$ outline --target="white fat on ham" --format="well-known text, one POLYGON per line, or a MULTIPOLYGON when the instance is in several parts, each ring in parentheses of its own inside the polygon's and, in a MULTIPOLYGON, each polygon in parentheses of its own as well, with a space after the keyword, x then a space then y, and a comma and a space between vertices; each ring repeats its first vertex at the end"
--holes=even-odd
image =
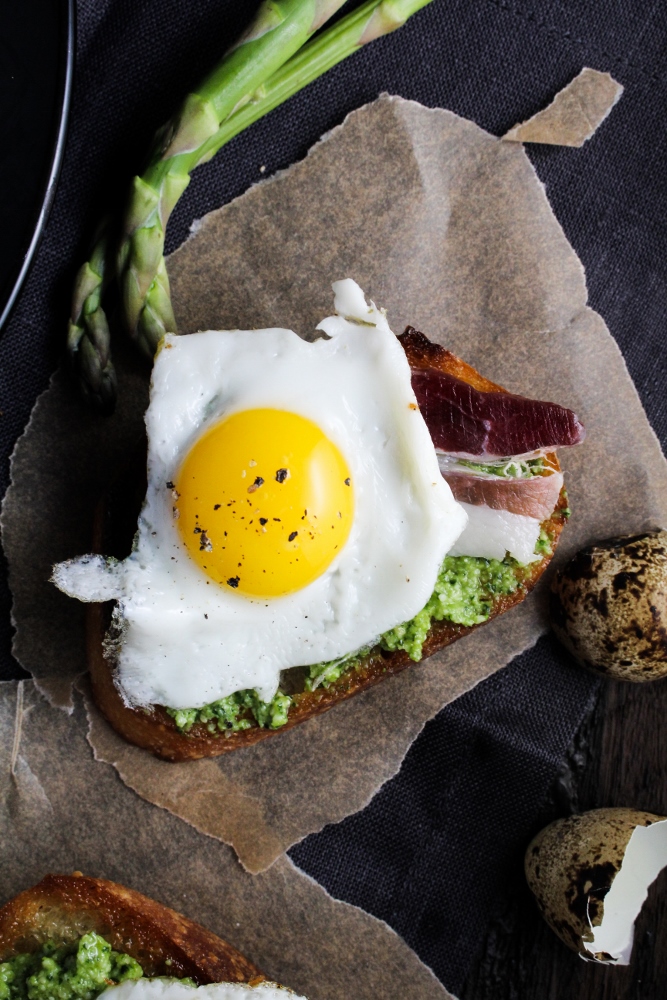
POLYGON ((507 553, 520 563, 528 564, 543 557, 535 553, 535 548, 540 532, 540 521, 535 518, 483 506, 460 503, 468 516, 467 525, 448 554, 454 556, 471 556, 502 560, 507 553))

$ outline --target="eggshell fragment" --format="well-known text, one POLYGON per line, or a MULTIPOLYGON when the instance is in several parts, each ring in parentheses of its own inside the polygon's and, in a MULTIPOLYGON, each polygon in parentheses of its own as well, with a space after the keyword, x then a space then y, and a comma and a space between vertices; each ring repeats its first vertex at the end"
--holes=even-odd
POLYGON ((637 683, 667 676, 667 531, 660 530, 600 542, 581 550, 553 580, 551 598, 551 620, 554 630, 564 644, 582 664, 608 676, 637 683))
POLYGON ((667 863, 667 819, 650 813, 624 808, 603 808, 556 821, 541 831, 530 844, 525 854, 525 871, 528 884, 547 923, 563 942, 587 960, 608 964, 628 965, 631 955, 635 920, 647 895, 649 886, 667 863))

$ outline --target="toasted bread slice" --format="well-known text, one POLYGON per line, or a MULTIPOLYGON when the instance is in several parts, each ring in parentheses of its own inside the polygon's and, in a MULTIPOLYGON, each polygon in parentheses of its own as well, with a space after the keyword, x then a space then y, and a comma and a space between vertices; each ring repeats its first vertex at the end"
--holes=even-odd
POLYGON ((199 985, 222 982, 240 982, 254 985, 265 980, 264 975, 233 947, 204 928, 173 910, 135 891, 110 881, 85 876, 77 872, 72 875, 48 874, 40 883, 16 896, 0 909, 0 962, 19 954, 37 951, 47 940, 59 945, 78 940, 84 934, 94 931, 106 939, 115 951, 130 955, 141 965, 145 976, 167 976, 192 979, 199 985))
MULTIPOLYGON (((287 723, 275 731, 255 725, 239 732, 212 732, 202 723, 196 724, 186 733, 180 731, 171 717, 160 705, 147 709, 132 709, 125 704, 114 682, 113 666, 105 656, 103 642, 110 619, 110 607, 92 603, 87 610, 87 655, 95 701, 103 714, 117 732, 130 742, 146 749, 165 760, 178 761, 215 756, 256 743, 290 729, 373 685, 389 675, 400 672, 413 662, 405 651, 388 652, 376 646, 356 669, 348 671, 329 687, 291 693, 293 702, 287 723)), ((103 498, 97 508, 94 526, 93 551, 121 556, 127 554, 136 523, 136 516, 145 492, 145 458, 145 454, 138 458, 113 493, 103 498), (132 510, 127 498, 134 495, 136 510, 132 510)), ((453 375, 482 391, 506 391, 447 350, 408 327, 409 335, 401 338, 412 368, 434 367, 453 375)), ((522 601, 546 569, 551 557, 546 556, 528 568, 518 588, 513 594, 495 597, 489 621, 522 601)), ((424 659, 479 627, 458 625, 444 620, 433 624, 423 648, 424 659)), ((541 524, 554 550, 566 518, 567 499, 564 490, 551 516, 541 524)), ((560 469, 556 454, 551 452, 545 459, 554 472, 560 469)))

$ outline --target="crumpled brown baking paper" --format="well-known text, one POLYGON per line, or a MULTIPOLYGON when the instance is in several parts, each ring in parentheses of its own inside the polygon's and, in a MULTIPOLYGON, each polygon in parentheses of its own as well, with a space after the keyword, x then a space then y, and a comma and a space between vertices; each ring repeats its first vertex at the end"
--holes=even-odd
POLYGON ((399 937, 381 921, 348 904, 334 901, 323 889, 282 857, 268 873, 254 878, 242 870, 230 847, 205 837, 163 810, 156 809, 127 789, 111 767, 95 762, 86 740, 86 717, 79 700, 71 717, 49 706, 29 681, 0 684, 0 904, 49 873, 79 871, 124 883, 188 915, 235 945, 270 977, 315 1000, 406 1000, 447 1000, 451 996, 399 937))
POLYGON ((608 74, 586 67, 563 90, 558 93, 550 105, 526 121, 513 127, 502 138, 507 141, 551 144, 575 147, 579 147, 592 136, 599 126, 609 114, 622 95, 624 88, 608 74))
MULTIPOLYGON (((552 213, 542 187, 521 146, 501 141, 448 111, 428 109, 402 99, 384 97, 354 113, 294 167, 200 221, 192 238, 168 261, 177 317, 183 334, 197 329, 281 325, 307 334, 332 307, 331 280, 351 275, 383 307, 397 333, 409 322, 447 346, 508 389, 573 407, 588 427, 586 443, 562 454, 573 514, 558 551, 559 561, 593 539, 667 523, 667 467, 616 345, 600 317, 587 307, 584 272, 552 213)), ((175 765, 160 761, 115 737, 102 721, 94 721, 91 738, 98 757, 114 764, 125 781, 146 798, 193 823, 198 829, 232 844, 248 870, 261 871, 298 839, 363 807, 382 784, 397 771, 411 743, 434 713, 527 648, 546 630, 541 588, 518 607, 423 663, 291 731, 221 758, 175 765)), ((86 426, 89 416, 72 401, 70 386, 60 373, 40 400, 13 462, 14 481, 2 513, 18 631, 16 653, 51 699, 64 703, 64 681, 84 668, 79 607, 45 583, 51 561, 86 551, 89 517, 79 524, 102 467, 98 456, 87 474, 85 455, 100 449, 97 431, 86 426)), ((136 374, 120 369, 123 405, 141 409, 136 374)), ((110 477, 123 444, 107 444, 110 477)), ((129 425, 119 413, 115 433, 130 441, 129 425)))

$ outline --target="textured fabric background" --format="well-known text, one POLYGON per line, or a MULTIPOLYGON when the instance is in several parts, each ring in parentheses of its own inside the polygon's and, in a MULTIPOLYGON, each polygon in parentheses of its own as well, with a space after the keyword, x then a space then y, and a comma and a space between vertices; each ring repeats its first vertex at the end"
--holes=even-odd
MULTIPOLYGON (((623 99, 596 135, 582 150, 535 146, 528 150, 567 236, 586 266, 592 306, 601 313, 624 353, 652 424, 664 444, 667 439, 665 321, 667 301, 666 138, 664 123, 667 32, 667 8, 654 0, 525 0, 436 0, 398 33, 369 46, 232 142, 213 162, 199 169, 169 224, 168 250, 180 245, 193 219, 240 194, 248 185, 303 156, 324 131, 341 122, 347 112, 386 91, 458 112, 498 136, 545 105, 585 65, 611 72, 626 88, 623 99)), ((453 992, 461 988, 510 864, 532 835, 541 804, 593 693, 594 681, 574 667, 552 641, 546 640, 443 712, 425 728, 398 774, 363 812, 308 839, 292 851, 293 859, 335 894, 384 918, 408 940, 453 992)), ((0 494, 7 487, 9 454, 61 354, 72 277, 100 213, 120 195, 154 132, 182 93, 204 73, 250 18, 257 3, 211 0, 78 0, 78 52, 69 137, 56 201, 29 279, 0 342, 0 494)), ((10 600, 4 576, 0 593, 0 678, 22 676, 10 653, 10 600)))

